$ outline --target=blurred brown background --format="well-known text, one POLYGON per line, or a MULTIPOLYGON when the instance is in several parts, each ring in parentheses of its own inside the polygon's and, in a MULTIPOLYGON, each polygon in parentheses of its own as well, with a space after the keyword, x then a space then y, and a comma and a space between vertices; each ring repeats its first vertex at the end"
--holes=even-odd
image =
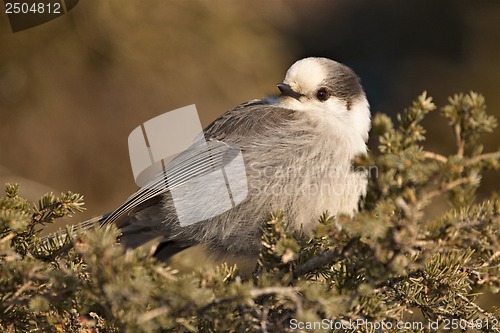
MULTIPOLYGON (((84 0, 67 14, 43 25, 16 33, 11 32, 7 16, 0 12, 0 183, 21 182, 22 194, 33 200, 49 190, 57 193, 70 190, 85 195, 87 211, 74 218, 72 223, 111 211, 136 189, 129 163, 127 137, 134 128, 152 117, 183 106, 196 104, 204 127, 221 114, 239 103, 275 92, 287 69, 297 59, 308 56, 326 56, 351 66, 361 77, 374 112, 394 114, 410 104, 415 97, 426 89, 441 107, 451 93, 474 90, 485 94, 490 112, 500 119, 500 2, 496 0, 485 1, 420 0, 400 1, 396 0, 370 1, 329 0, 319 1, 298 0, 252 1, 207 0, 166 1, 84 0)), ((429 148, 445 154, 453 151, 453 137, 445 122, 434 115, 429 120, 429 148)), ((486 150, 498 150, 500 131, 485 137, 486 150)), ((498 174, 489 174, 484 194, 499 188, 498 174)))

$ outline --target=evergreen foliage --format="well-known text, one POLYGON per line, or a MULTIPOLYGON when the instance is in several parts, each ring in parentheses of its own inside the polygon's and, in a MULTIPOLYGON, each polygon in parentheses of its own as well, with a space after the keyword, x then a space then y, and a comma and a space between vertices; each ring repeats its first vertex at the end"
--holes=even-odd
POLYGON ((300 332, 304 331, 387 332, 471 331, 498 332, 500 328, 498 307, 483 308, 477 300, 480 295, 498 296, 500 285, 500 196, 496 192, 487 200, 478 203, 476 195, 484 170, 500 170, 500 151, 485 153, 477 141, 482 133, 493 131, 497 124, 495 118, 487 114, 483 96, 472 92, 454 96, 440 112, 448 121, 457 144, 456 154, 448 156, 424 150, 425 130, 421 123, 425 116, 437 109, 425 92, 411 106, 398 116, 396 125, 387 115, 379 114, 373 118, 373 136, 378 136, 380 156, 362 156, 355 161, 357 170, 371 170, 368 195, 361 212, 353 218, 342 216, 333 218, 324 213, 313 235, 293 234, 288 231, 281 213, 273 213, 263 228, 262 249, 257 269, 251 278, 241 276, 237 267, 222 264, 210 269, 198 269, 182 275, 151 257, 151 250, 144 247, 130 252, 115 244, 118 231, 110 227, 44 241, 39 236, 41 227, 55 219, 82 211, 82 196, 75 194, 45 195, 35 207, 19 196, 19 186, 7 184, 5 194, 0 200, 0 332, 300 332), (451 208, 431 218, 428 207, 439 196, 446 197, 451 208))

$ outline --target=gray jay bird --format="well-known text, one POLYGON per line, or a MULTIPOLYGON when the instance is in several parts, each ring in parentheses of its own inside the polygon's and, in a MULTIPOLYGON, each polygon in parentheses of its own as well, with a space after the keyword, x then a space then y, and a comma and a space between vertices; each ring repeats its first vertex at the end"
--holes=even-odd
MULTIPOLYGON (((346 66, 327 58, 311 58, 300 59, 290 67, 283 82, 277 85, 280 93, 274 96, 244 103, 225 113, 203 130, 203 137, 213 153, 222 147, 222 153, 214 157, 195 147, 170 162, 170 171, 153 179, 151 185, 139 189, 119 208, 108 216, 102 224, 115 223, 122 233, 120 240, 126 247, 134 248, 154 239, 161 239, 154 256, 163 260, 188 247, 203 244, 215 255, 257 257, 261 244, 261 226, 273 211, 283 211, 287 227, 294 231, 307 232, 314 228, 321 213, 328 212, 332 217, 342 213, 352 215, 357 211, 359 199, 366 194, 367 175, 352 170, 352 158, 367 152, 366 143, 370 126, 369 105, 357 75, 346 66), (223 164, 232 151, 241 153, 245 169, 232 180, 248 189, 243 201, 220 214, 203 219, 203 211, 196 211, 198 222, 183 226, 179 221, 191 219, 189 212, 179 217, 170 188, 186 175, 195 180, 212 160, 223 164), (158 188, 159 183, 167 185, 158 188)), ((188 204, 198 192, 210 206, 217 207, 220 203, 210 195, 211 185, 204 182, 195 193, 176 194, 176 201, 188 204)))

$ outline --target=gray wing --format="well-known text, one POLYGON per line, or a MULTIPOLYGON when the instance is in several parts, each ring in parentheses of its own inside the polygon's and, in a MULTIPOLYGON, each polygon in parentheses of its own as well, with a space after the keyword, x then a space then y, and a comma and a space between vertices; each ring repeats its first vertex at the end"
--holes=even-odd
POLYGON ((211 172, 215 169, 223 166, 233 157, 241 152, 246 164, 248 159, 247 151, 255 150, 263 154, 274 154, 281 149, 291 149, 288 143, 290 136, 307 136, 307 130, 298 125, 299 119, 297 112, 292 110, 274 106, 266 99, 253 101, 240 105, 224 114, 213 122, 204 130, 204 134, 208 149, 198 142, 179 155, 167 165, 164 172, 158 173, 150 183, 140 189, 130 197, 116 210, 107 217, 103 224, 114 223, 121 229, 124 236, 122 240, 128 247, 136 247, 159 235, 158 230, 165 236, 164 249, 160 245, 159 249, 166 250, 165 258, 184 248, 194 245, 195 241, 186 239, 176 240, 179 231, 171 230, 172 235, 166 235, 169 231, 156 225, 173 217, 157 215, 168 214, 167 210, 161 209, 164 202, 170 198, 170 191, 173 187, 181 185, 194 178, 211 172))
POLYGON ((156 174, 146 185, 142 187, 130 197, 118 208, 107 217, 103 224, 116 223, 118 227, 123 227, 122 223, 126 221, 126 217, 146 208, 156 204, 162 199, 161 195, 175 188, 180 186, 193 179, 210 173, 228 164, 240 151, 238 148, 217 140, 207 142, 199 141, 194 143, 191 147, 184 151, 166 165, 164 169, 156 174))
MULTIPOLYGON (((274 106, 269 104, 264 100, 255 100, 238 106, 222 115, 203 130, 206 142, 197 140, 193 145, 167 164, 164 171, 157 173, 150 182, 133 194, 118 208, 107 217, 103 224, 115 223, 130 215, 146 207, 156 204, 163 194, 173 187, 179 186, 192 179, 211 172, 221 167, 249 144, 261 142, 263 137, 273 135, 272 131, 277 128, 291 125, 296 116, 295 111, 274 106)), ((121 227, 120 223, 116 224, 121 227)))

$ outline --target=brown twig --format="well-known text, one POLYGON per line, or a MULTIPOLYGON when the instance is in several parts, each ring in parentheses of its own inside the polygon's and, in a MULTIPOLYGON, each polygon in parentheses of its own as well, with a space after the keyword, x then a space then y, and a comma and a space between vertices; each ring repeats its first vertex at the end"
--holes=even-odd
POLYGON ((314 257, 305 263, 294 270, 293 274, 294 278, 301 276, 310 272, 329 263, 339 259, 342 257, 342 254, 335 251, 326 251, 314 257))
POLYGON ((473 157, 466 162, 466 166, 469 166, 482 161, 486 159, 492 158, 496 159, 500 159, 500 151, 496 151, 498 152, 487 153, 483 154, 473 157))
MULTIPOLYGON (((299 295, 296 293, 300 291, 300 288, 288 287, 268 287, 266 288, 251 290, 248 292, 252 299, 265 295, 275 294, 276 295, 284 295, 293 301, 294 301, 297 307, 297 316, 300 316, 302 313, 302 301, 299 295)), ((202 307, 198 311, 199 316, 212 307, 229 302, 245 297, 241 295, 236 295, 234 296, 224 297, 215 299, 202 307)))
POLYGON ((427 201, 430 200, 435 197, 451 190, 452 189, 461 185, 469 183, 471 181, 470 177, 463 177, 458 179, 457 179, 435 190, 428 193, 423 199, 423 201, 427 201))
POLYGON ((448 161, 448 158, 442 155, 436 153, 425 151, 424 153, 424 157, 427 159, 433 159, 440 162, 445 163, 449 162, 448 161))
POLYGON ((457 152, 457 156, 461 158, 463 158, 465 145, 465 140, 462 139, 461 134, 461 129, 459 125, 455 125, 455 133, 457 148, 458 148, 457 152))

